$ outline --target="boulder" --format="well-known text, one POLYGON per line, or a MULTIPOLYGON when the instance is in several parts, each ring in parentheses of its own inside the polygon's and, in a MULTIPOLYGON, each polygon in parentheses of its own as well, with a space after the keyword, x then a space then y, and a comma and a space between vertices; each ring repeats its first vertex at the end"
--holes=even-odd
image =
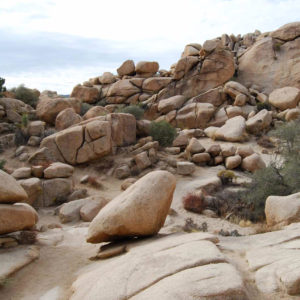
POLYGON ((62 178, 71 177, 74 171, 74 167, 70 166, 70 165, 58 162, 54 163, 53 163, 48 167, 44 170, 44 177, 49 179, 54 178, 62 178))
POLYGON ((124 180, 121 186, 122 191, 123 190, 126 190, 127 189, 137 181, 137 179, 133 178, 128 178, 124 180))
POLYGON ((74 109, 76 113, 80 113, 81 102, 77 99, 73 98, 67 98, 53 97, 53 98, 45 96, 40 96, 37 106, 36 111, 37 115, 41 120, 54 125, 57 115, 62 111, 67 108, 72 108, 74 109))
POLYGON ((213 39, 211 40, 206 40, 204 43, 202 48, 206 53, 210 53, 216 49, 216 48, 221 46, 221 40, 217 39, 213 39))
POLYGON ((18 179, 22 179, 31 177, 31 168, 29 167, 21 167, 23 168, 19 168, 15 170, 14 171, 11 175, 15 178, 18 179))
POLYGON ((215 131, 214 136, 217 139, 223 140, 231 142, 240 142, 245 140, 245 134, 246 124, 245 119, 241 116, 237 116, 235 117, 230 119, 226 121, 225 125, 224 125, 215 131))
POLYGON ((124 103, 126 99, 135 94, 140 93, 140 88, 139 88, 133 84, 132 84, 130 79, 124 79, 116 82, 112 84, 109 88, 107 95, 106 100, 108 103, 117 104, 124 103))
POLYGON ((28 125, 28 134, 31 136, 39 136, 37 137, 43 136, 45 128, 45 122, 41 121, 30 121, 28 125))
POLYGON ((1 170, 0 171, 0 203, 11 203, 27 201, 28 199, 28 195, 18 182, 10 175, 1 170))
POLYGON ((144 80, 143 83, 142 88, 144 92, 151 93, 156 93, 168 85, 172 80, 172 78, 168 77, 152 77, 144 80))
POLYGON ((207 152, 213 156, 214 157, 219 156, 219 154, 220 154, 222 150, 220 145, 218 144, 213 144, 207 148, 207 152))
POLYGON ((191 175, 195 170, 195 164, 191 162, 184 161, 182 162, 177 162, 177 173, 181 175, 191 175))
POLYGON ((17 203, 13 205, 0 204, 0 234, 4 234, 13 232, 32 228, 36 224, 38 220, 38 216, 36 211, 32 207, 27 204, 23 203, 17 203))
POLYGON ((179 60, 176 65, 173 76, 173 79, 178 80, 184 77, 193 67, 199 63, 199 59, 198 57, 188 56, 186 57, 184 57, 179 60))
POLYGON ((154 75, 159 69, 159 65, 158 63, 153 61, 154 62, 146 61, 142 61, 138 62, 135 68, 136 73, 142 75, 146 75, 147 77, 151 77, 151 75, 154 75))
POLYGON ((282 224, 287 225, 294 222, 300 222, 300 193, 296 193, 288 196, 270 196, 266 199, 265 210, 266 220, 268 225, 271 226, 282 223, 282 224))
POLYGON ((67 128, 73 125, 80 123, 82 120, 81 116, 75 112, 73 108, 66 108, 57 115, 55 122, 55 129, 59 131, 67 128))
MULTIPOLYGON (((89 87, 82 85, 79 84, 73 88, 73 90, 71 94, 71 97, 73 97, 87 103, 94 103, 98 101, 99 99, 100 93, 98 89, 94 87, 89 87)), ((75 112, 79 113, 79 111, 77 111, 75 112)))
POLYGON ((27 179, 19 180, 18 182, 26 192, 28 196, 28 199, 23 201, 24 202, 29 204, 30 205, 34 206, 35 204, 42 195, 42 183, 40 179, 38 178, 31 178, 27 179))
POLYGON ((101 116, 105 116, 105 115, 109 114, 109 111, 105 108, 101 106, 93 106, 84 114, 83 119, 85 120, 90 119, 101 116))
POLYGON ((234 81, 230 81, 226 83, 224 87, 224 92, 234 99, 239 95, 242 94, 248 96, 249 94, 248 89, 244 86, 238 82, 234 81))
POLYGON ((267 129, 268 129, 272 121, 272 112, 270 112, 265 109, 262 110, 257 113, 257 114, 250 118, 246 121, 246 127, 247 131, 253 134, 263 133, 262 132, 267 129))
POLYGON ((84 204, 80 209, 80 216, 83 221, 87 222, 91 222, 96 216, 99 212, 108 202, 105 198, 99 197, 93 197, 97 199, 90 201, 84 204))
POLYGON ((237 155, 232 156, 226 157, 225 162, 225 167, 228 169, 234 169, 236 168, 241 164, 242 160, 241 156, 237 155))
POLYGON ((62 178, 53 178, 55 179, 44 180, 42 184, 43 190, 43 192, 42 203, 38 203, 37 205, 41 207, 47 207, 64 202, 66 201, 69 194, 71 194, 72 190, 72 182, 70 179, 62 178))
POLYGON ((211 159, 211 158, 210 154, 205 152, 206 153, 202 153, 194 154, 192 157, 192 161, 195 163, 206 163, 210 161, 211 159))
POLYGON ((255 153, 249 156, 245 157, 242 162, 242 168, 245 170, 253 173, 255 171, 266 167, 265 163, 259 154, 255 153))
POLYGON ((225 157, 234 156, 236 152, 237 148, 235 146, 228 144, 225 144, 221 145, 221 153, 223 157, 225 157))
POLYGON ((164 114, 165 114, 171 111, 179 109, 182 107, 186 100, 185 96, 177 95, 166 99, 160 100, 158 104, 158 111, 164 114))
POLYGON ((189 44, 190 45, 186 45, 182 54, 182 57, 191 56, 199 56, 199 52, 201 48, 201 45, 189 44))
POLYGON ((132 174, 131 173, 129 166, 125 164, 126 165, 119 166, 121 167, 116 168, 114 173, 115 173, 116 178, 121 179, 123 179, 128 177, 132 174))
POLYGON ((135 72, 135 65, 133 60, 126 60, 126 61, 122 63, 122 64, 117 70, 118 75, 120 76, 129 75, 133 75, 135 72))
POLYGON ((253 154, 254 154, 254 151, 251 146, 246 145, 242 145, 237 148, 236 154, 240 155, 243 159, 244 158, 253 154))
POLYGON ((34 109, 29 105, 25 104, 23 101, 11 98, 2 97, 4 98, 0 98, 0 104, 3 108, 6 114, 6 118, 7 118, 9 122, 16 123, 20 123, 22 119, 22 115, 31 113, 34 109))
POLYGON ((299 22, 285 25, 284 30, 275 31, 268 36, 260 39, 241 56, 238 61, 238 81, 247 86, 255 84, 258 88, 268 94, 274 89, 287 86, 299 88, 299 66, 298 61, 300 45, 300 40, 297 34, 300 27, 299 22), (273 34, 276 36, 281 36, 287 33, 285 32, 290 32, 286 36, 285 40, 275 40, 273 34), (293 36, 294 37, 291 41, 287 36, 293 36))
POLYGON ((269 96, 269 103, 275 107, 281 110, 284 110, 290 108, 295 108, 299 102, 300 100, 300 89, 295 87, 282 87, 284 88, 275 89, 269 96))
POLYGON ((285 41, 289 41, 293 40, 298 37, 300 37, 300 22, 291 22, 293 23, 289 23, 282 26, 278 29, 274 31, 270 34, 270 36, 276 39, 282 40, 285 41))
POLYGON ((212 104, 208 103, 191 103, 186 105, 177 112, 176 120, 177 126, 178 127, 183 129, 190 128, 205 128, 212 117, 215 111, 215 107, 212 104))
POLYGON ((116 80, 115 76, 110 72, 104 72, 103 75, 98 78, 99 82, 102 84, 111 84, 115 82, 116 80))
POLYGON ((186 149, 186 152, 191 154, 200 153, 205 151, 205 149, 202 145, 199 140, 193 137, 194 138, 191 138, 188 145, 186 149))
POLYGON ((166 171, 155 171, 149 173, 140 179, 125 191, 110 202, 104 207, 90 224, 88 234, 87 241, 93 243, 98 243, 113 240, 124 237, 141 236, 146 236, 156 234, 163 225, 170 207, 176 184, 175 176, 166 171))
POLYGON ((39 149, 35 152, 29 157, 28 162, 34 166, 38 166, 41 165, 43 166, 49 164, 58 160, 64 160, 61 156, 59 152, 55 143, 53 143, 53 146, 54 150, 48 148, 48 144, 45 148, 44 145, 46 145, 48 141, 52 141, 54 137, 55 136, 50 136, 42 140, 41 147, 40 149, 39 149), (53 151, 55 154, 54 156, 53 151))
POLYGON ((143 152, 138 154, 134 157, 134 159, 139 170, 142 170, 150 166, 151 166, 151 162, 146 151, 143 152))

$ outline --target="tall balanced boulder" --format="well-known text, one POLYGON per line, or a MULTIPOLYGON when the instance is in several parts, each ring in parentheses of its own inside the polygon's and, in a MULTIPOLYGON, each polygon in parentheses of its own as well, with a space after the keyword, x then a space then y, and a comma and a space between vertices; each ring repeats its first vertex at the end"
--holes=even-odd
POLYGON ((22 187, 15 179, 15 178, 1 170, 0 171, 0 203, 11 203, 27 201, 28 200, 28 196, 24 189, 22 187))
POLYGON ((164 224, 167 215, 172 201, 174 191, 176 186, 176 179, 172 174, 166 171, 153 171, 140 179, 121 194, 115 198, 104 207, 90 224, 88 234, 87 241, 93 243, 97 243, 114 240, 126 237, 147 236, 156 234, 164 224))

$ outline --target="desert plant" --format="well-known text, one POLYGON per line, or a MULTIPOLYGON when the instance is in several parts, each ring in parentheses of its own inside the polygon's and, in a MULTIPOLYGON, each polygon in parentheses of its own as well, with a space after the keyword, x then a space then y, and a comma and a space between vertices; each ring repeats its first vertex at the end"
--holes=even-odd
POLYGON ((256 105, 258 111, 260 111, 264 109, 268 110, 269 111, 271 110, 271 106, 269 102, 267 101, 265 102, 258 102, 256 105))
POLYGON ((185 196, 183 198, 183 205, 185 209, 196 213, 201 213, 206 207, 204 200, 203 194, 200 192, 198 193, 189 193, 185 196))
POLYGON ((25 87, 25 85, 21 84, 16 88, 12 88, 11 91, 12 92, 15 94, 16 99, 20 100, 29 105, 33 107, 36 107, 38 100, 39 96, 39 92, 35 90, 25 87))
POLYGON ((94 107, 93 106, 87 103, 81 103, 80 114, 82 117, 90 108, 94 107))
POLYGON ((223 170, 219 171, 217 175, 221 180, 222 184, 229 184, 231 183, 237 178, 234 172, 229 170, 223 170))
POLYGON ((2 159, 0 161, 0 170, 4 170, 4 167, 6 163, 6 160, 2 159))
POLYGON ((159 142, 160 145, 164 147, 172 145, 173 141, 175 138, 177 134, 176 129, 171 126, 168 122, 164 121, 160 121, 158 122, 152 122, 150 126, 150 136, 152 136, 154 140, 159 142))
POLYGON ((300 121, 294 121, 285 124, 270 133, 270 135, 278 138, 279 146, 279 156, 275 157, 268 166, 255 172, 251 177, 252 180, 243 196, 248 203, 252 205, 252 220, 257 221, 262 219, 265 217, 264 212, 266 198, 271 195, 283 196, 298 192, 300 191, 300 121))
POLYGON ((128 113, 133 115, 136 119, 136 120, 140 120, 143 116, 144 114, 144 110, 138 105, 131 105, 120 109, 119 110, 118 112, 123 113, 128 113))
POLYGON ((102 106, 103 107, 107 105, 107 103, 105 99, 103 99, 99 101, 95 104, 98 106, 102 106))
POLYGON ((4 87, 5 81, 5 79, 0 77, 0 97, 4 96, 3 95, 2 93, 6 91, 6 88, 4 87))

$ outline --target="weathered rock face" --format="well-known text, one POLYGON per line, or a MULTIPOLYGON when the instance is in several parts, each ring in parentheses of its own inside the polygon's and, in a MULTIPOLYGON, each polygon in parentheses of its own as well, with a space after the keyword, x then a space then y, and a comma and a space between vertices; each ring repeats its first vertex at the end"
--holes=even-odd
POLYGON ((74 98, 61 98, 57 96, 51 97, 48 96, 42 93, 39 99, 36 110, 37 116, 42 120, 46 122, 51 124, 55 124, 55 120, 58 114, 62 111, 67 108, 73 108, 76 113, 80 113, 81 101, 74 98))
POLYGON ((136 136, 136 121, 133 115, 127 114, 109 114, 109 115, 86 120, 74 126, 52 135, 44 139, 41 144, 41 148, 46 146, 57 161, 65 162, 73 165, 82 163, 102 157, 110 153, 113 146, 119 146, 128 145, 135 142, 136 136))
POLYGON ((144 92, 151 93, 156 93, 169 84, 172 80, 172 78, 166 77, 151 77, 153 78, 148 78, 144 80, 142 87, 144 92))
POLYGON ((110 84, 115 82, 116 80, 115 76, 110 72, 104 72, 102 76, 99 77, 99 82, 102 84, 110 84))
POLYGON ((91 108, 84 114, 83 119, 85 120, 101 116, 105 116, 105 115, 109 114, 109 111, 103 107, 101 106, 94 106, 91 108))
POLYGON ((296 193, 288 196, 269 196, 266 200, 265 211, 267 224, 271 226, 275 225, 279 223, 283 223, 285 225, 289 224, 293 222, 300 222, 300 193, 296 193))
POLYGON ((215 111, 215 109, 213 105, 209 103, 191 103, 186 105, 178 111, 176 118, 177 127, 184 129, 187 128, 191 129, 192 128, 205 128, 212 117, 215 111))
POLYGON ((284 110, 290 108, 295 108, 300 100, 300 89, 299 89, 295 87, 284 87, 279 89, 275 89, 269 96, 269 102, 275 107, 281 110, 284 110))
POLYGON ((0 171, 0 203, 11 203, 27 201, 28 199, 28 195, 18 182, 10 175, 1 170, 0 171))
POLYGON ((80 85, 75 86, 71 94, 71 97, 73 97, 87 103, 94 103, 99 100, 99 97, 100 93, 98 89, 94 87, 88 87, 78 84, 80 85))
POLYGON ((135 68, 137 74, 141 75, 143 77, 150 77, 154 75, 159 69, 159 65, 157 62, 141 61, 139 62, 138 62, 135 68))
POLYGON ((90 225, 87 240, 88 242, 97 243, 117 239, 122 237, 145 236, 156 234, 163 225, 172 201, 173 194, 176 184, 175 177, 170 173, 166 171, 155 171, 147 174, 110 202, 103 208, 95 218, 90 225))
POLYGON ((21 230, 28 229, 32 227, 37 223, 38 217, 36 211, 31 207, 27 204, 18 203, 13 205, 0 204, 0 234, 3 234, 21 230))
POLYGON ((212 53, 205 57, 203 61, 198 62, 198 58, 191 56, 185 57, 178 62, 174 73, 177 74, 174 79, 180 79, 169 84, 163 92, 159 95, 159 99, 164 99, 178 94, 186 96, 187 98, 191 98, 220 85, 229 80, 233 75, 235 70, 234 67, 234 61, 231 52, 225 49, 215 49, 212 53), (185 61, 189 60, 193 60, 193 62, 188 64, 188 68, 186 66, 187 62, 185 63, 181 62, 181 60, 185 61), (182 64, 182 67, 179 66, 182 64), (186 69, 189 69, 187 72, 186 69))
POLYGON ((274 89, 287 86, 300 88, 300 69, 299 65, 300 47, 300 33, 299 35, 300 22, 288 24, 270 34, 270 36, 260 39, 239 58, 239 65, 238 80, 246 86, 255 84, 257 86, 268 94, 274 89))
POLYGON ((67 128, 73 125, 80 123, 82 120, 81 116, 77 114, 76 113, 73 108, 68 108, 66 109, 65 109, 58 114, 55 121, 55 126, 56 130, 62 130, 67 128))

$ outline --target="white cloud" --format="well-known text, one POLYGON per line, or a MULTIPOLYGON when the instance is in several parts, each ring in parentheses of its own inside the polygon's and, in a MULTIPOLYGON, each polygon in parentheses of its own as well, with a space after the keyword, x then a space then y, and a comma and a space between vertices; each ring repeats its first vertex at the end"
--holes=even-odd
MULTIPOLYGON (((263 32, 273 30, 286 23, 295 21, 299 18, 300 0, 165 0, 130 0, 126 1, 122 0, 106 1, 100 0, 47 0, 12 0, 0 2, 0 28, 13 31, 27 35, 34 33, 53 33, 69 35, 80 37, 105 40, 114 44, 116 55, 122 51, 135 54, 140 53, 141 58, 145 53, 145 59, 149 59, 169 55, 170 51, 179 55, 185 44, 192 42, 202 43, 207 39, 213 38, 224 33, 244 34, 259 29, 263 32)), ((118 67, 111 65, 112 70, 118 67)), ((163 66, 165 62, 160 62, 163 66)))

